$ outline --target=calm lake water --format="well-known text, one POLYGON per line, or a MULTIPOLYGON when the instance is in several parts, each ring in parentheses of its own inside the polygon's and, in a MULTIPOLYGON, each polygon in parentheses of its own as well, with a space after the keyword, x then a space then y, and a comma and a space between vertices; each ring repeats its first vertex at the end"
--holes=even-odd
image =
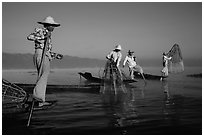
MULTIPOLYGON (((185 67, 185 72, 178 74, 170 74, 169 78, 163 82, 159 81, 147 80, 146 85, 141 78, 138 82, 127 85, 128 93, 118 96, 111 96, 107 97, 100 93, 98 88, 88 88, 85 86, 87 83, 84 79, 79 77, 78 72, 90 72, 97 77, 101 76, 103 70, 99 68, 88 68, 66 69, 52 69, 48 81, 48 85, 66 85, 66 88, 62 89, 57 88, 51 89, 47 88, 47 100, 58 100, 55 106, 46 110, 34 111, 31 121, 30 127, 26 127, 28 113, 20 113, 2 117, 2 134, 7 135, 11 134, 20 135, 68 135, 72 134, 77 135, 106 135, 117 134, 152 135, 158 134, 161 135, 189 135, 193 134, 198 135, 202 135, 202 78, 187 77, 188 74, 197 74, 202 72, 202 67, 185 67)), ((35 70, 2 70, 2 78, 3 78, 11 82, 29 84, 35 84, 36 76, 35 70)), ((144 68, 144 72, 155 74, 160 74, 161 68, 151 67, 144 68)), ((122 69, 127 75, 128 73, 128 69, 122 69)), ((33 90, 27 92, 31 93, 33 90)))

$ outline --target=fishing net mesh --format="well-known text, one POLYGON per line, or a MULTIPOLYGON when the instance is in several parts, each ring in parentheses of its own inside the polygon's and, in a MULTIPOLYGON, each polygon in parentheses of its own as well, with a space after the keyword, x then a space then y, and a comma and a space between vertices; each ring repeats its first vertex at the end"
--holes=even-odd
POLYGON ((183 59, 182 55, 181 50, 178 44, 174 44, 172 48, 171 49, 167 54, 169 57, 173 57, 172 58, 168 63, 168 69, 169 73, 176 73, 183 72, 184 70, 184 66, 183 59))
POLYGON ((106 63, 105 67, 104 74, 103 78, 105 79, 109 79, 113 78, 113 75, 117 75, 114 77, 117 77, 117 80, 123 81, 121 80, 123 79, 120 69, 117 68, 115 64, 115 63, 112 62, 108 60, 106 63))
POLYGON ((7 81, 3 79, 2 82, 2 104, 3 108, 8 108, 13 106, 13 107, 18 105, 20 103, 24 102, 27 96, 27 94, 23 89, 18 86, 7 81))
POLYGON ((120 69, 118 68, 114 62, 108 60, 106 63, 104 70, 103 79, 104 81, 102 85, 101 83, 100 91, 101 93, 110 94, 114 93, 115 94, 121 93, 125 93, 127 92, 124 84, 123 83, 123 76, 120 69))

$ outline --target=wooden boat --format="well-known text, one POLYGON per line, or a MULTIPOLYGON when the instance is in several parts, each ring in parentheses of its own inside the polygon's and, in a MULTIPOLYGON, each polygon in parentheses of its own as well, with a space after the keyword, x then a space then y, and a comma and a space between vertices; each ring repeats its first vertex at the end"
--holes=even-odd
POLYGON ((188 77, 201 78, 202 78, 202 73, 198 73, 200 74, 190 74, 186 76, 188 77))
MULTIPOLYGON (((99 83, 103 82, 103 79, 97 77, 93 77, 91 73, 89 72, 83 72, 85 73, 79 72, 78 74, 87 80, 87 81, 95 83, 99 83)), ((144 74, 145 79, 148 80, 160 80, 162 78, 164 79, 168 77, 156 75, 150 74, 144 74)), ((124 79, 123 82, 128 83, 138 82, 137 81, 137 80, 128 79, 124 79)), ((136 79, 143 79, 141 75, 135 72, 134 75, 136 79)))
MULTIPOLYGON (((164 79, 168 77, 164 76, 156 75, 148 74, 144 74, 145 79, 150 80, 160 80, 162 77, 164 79)), ((142 76, 136 72, 134 72, 134 77, 140 79, 142 79, 142 76)))
MULTIPOLYGON (((103 82, 103 79, 101 78, 91 76, 93 75, 89 72, 83 72, 85 73, 79 72, 78 74, 87 80, 87 81, 95 83, 99 83, 103 82)), ((128 83, 138 82, 137 81, 137 80, 128 79, 124 79, 123 82, 128 83)))
POLYGON ((101 78, 93 77, 91 73, 89 72, 84 72, 86 73, 79 72, 78 74, 90 82, 99 83, 103 82, 102 81, 102 79, 101 78))

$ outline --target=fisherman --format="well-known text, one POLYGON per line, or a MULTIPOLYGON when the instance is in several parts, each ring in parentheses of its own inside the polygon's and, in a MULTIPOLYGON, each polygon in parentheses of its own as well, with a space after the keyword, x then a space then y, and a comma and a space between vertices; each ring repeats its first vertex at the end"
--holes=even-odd
POLYGON ((49 16, 45 18, 44 21, 38 22, 38 23, 43 25, 43 27, 39 28, 35 28, 34 32, 29 35, 28 35, 27 39, 31 41, 34 41, 35 45, 35 50, 34 59, 33 57, 34 64, 37 69, 37 73, 38 73, 37 77, 36 86, 34 87, 33 94, 33 99, 39 101, 39 107, 41 107, 45 105, 49 105, 51 104, 45 101, 46 88, 47 84, 48 76, 50 72, 50 61, 54 59, 62 59, 63 57, 63 55, 52 52, 52 48, 51 35, 55 27, 59 27, 61 25, 60 24, 55 22, 53 18, 54 17, 49 16))
MULTIPOLYGON (((162 57, 163 63, 163 69, 161 70, 163 78, 164 77, 168 77, 168 60, 169 62, 172 58, 173 57, 168 57, 166 52, 163 52, 163 59, 162 57)), ((162 81, 163 80, 162 76, 160 80, 162 81)))
POLYGON ((111 61, 112 61, 118 68, 122 57, 121 50, 122 50, 121 45, 116 45, 114 49, 112 49, 114 50, 110 52, 106 57, 107 59, 111 61))
POLYGON ((130 51, 129 49, 127 56, 126 55, 125 59, 123 63, 123 67, 125 67, 126 61, 127 63, 129 68, 130 74, 131 79, 134 79, 134 72, 140 73, 145 81, 145 78, 143 74, 143 70, 141 66, 137 64, 136 57, 134 55, 134 51, 130 51))

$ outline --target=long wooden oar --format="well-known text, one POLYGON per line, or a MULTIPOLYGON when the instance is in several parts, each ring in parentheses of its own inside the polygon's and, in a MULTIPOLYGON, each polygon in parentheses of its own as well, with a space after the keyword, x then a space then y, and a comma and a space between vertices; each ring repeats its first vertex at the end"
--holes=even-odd
POLYGON ((46 38, 45 39, 43 50, 41 60, 40 66, 39 75, 40 77, 42 74, 42 68, 45 58, 48 47, 48 45, 49 39, 51 34, 47 34, 46 38))
POLYGON ((29 127, 32 115, 35 102, 33 98, 32 103, 30 109, 29 116, 27 124, 27 127, 29 127))
MULTIPOLYGON (((45 38, 43 50, 41 59, 39 73, 38 72, 38 77, 37 81, 38 81, 42 74, 42 68, 46 54, 46 52, 48 48, 48 41, 50 37, 50 34, 47 34, 46 38, 45 38)), ((33 110, 35 102, 35 100, 36 99, 32 98, 32 102, 29 114, 28 122, 27 123, 27 128, 30 124, 31 118, 32 118, 33 110)))

